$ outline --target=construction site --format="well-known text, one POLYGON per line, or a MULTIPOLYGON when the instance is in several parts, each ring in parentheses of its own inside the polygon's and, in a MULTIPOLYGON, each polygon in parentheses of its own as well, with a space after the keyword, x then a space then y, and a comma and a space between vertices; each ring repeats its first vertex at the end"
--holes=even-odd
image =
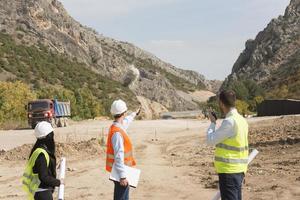
MULTIPOLYGON (((143 120, 134 121, 128 131, 134 145, 134 152, 137 162, 137 168, 142 170, 139 184, 137 189, 131 189, 131 199, 150 199, 154 200, 177 199, 211 199, 218 190, 218 178, 213 166, 213 156, 214 148, 207 146, 205 142, 206 138, 206 131, 209 124, 209 120, 176 119, 178 120, 153 120, 149 121, 143 120)), ((274 199, 287 200, 300 198, 300 116, 259 117, 248 119, 249 127, 249 141, 250 151, 255 148, 260 152, 250 165, 243 187, 243 197, 247 200, 269 200, 274 199)), ((58 161, 61 156, 67 157, 67 167, 65 185, 65 199, 81 199, 85 200, 104 199, 111 199, 113 192, 113 185, 109 179, 109 175, 105 170, 105 145, 108 129, 112 122, 108 120, 90 120, 79 122, 71 122, 69 127, 55 129, 56 151, 58 161)), ((32 129, 0 131, 1 146, 0 159, 0 200, 16 200, 27 199, 21 188, 21 177, 32 146, 35 140, 32 129)), ((220 125, 221 120, 217 120, 220 125)))
POLYGON ((300 200, 300 0, 203 1, 189 0, 110 0, 71 0, 0 0, 0 200, 94 200, 98 199, 137 200, 300 200))

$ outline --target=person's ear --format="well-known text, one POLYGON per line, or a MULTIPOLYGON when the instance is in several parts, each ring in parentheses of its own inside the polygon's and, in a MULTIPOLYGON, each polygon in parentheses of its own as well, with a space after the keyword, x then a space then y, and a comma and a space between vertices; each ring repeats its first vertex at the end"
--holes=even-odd
POLYGON ((219 106, 221 111, 224 112, 224 105, 222 101, 219 101, 219 106))

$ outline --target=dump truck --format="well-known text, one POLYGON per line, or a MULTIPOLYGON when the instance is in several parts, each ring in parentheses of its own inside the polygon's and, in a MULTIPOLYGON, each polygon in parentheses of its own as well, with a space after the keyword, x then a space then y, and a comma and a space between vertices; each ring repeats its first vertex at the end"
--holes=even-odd
POLYGON ((28 115, 28 124, 34 129, 37 123, 41 121, 47 121, 52 124, 53 127, 66 127, 68 124, 68 119, 71 115, 71 111, 70 102, 61 102, 55 99, 56 100, 46 99, 37 99, 39 100, 30 101, 26 107, 28 115))

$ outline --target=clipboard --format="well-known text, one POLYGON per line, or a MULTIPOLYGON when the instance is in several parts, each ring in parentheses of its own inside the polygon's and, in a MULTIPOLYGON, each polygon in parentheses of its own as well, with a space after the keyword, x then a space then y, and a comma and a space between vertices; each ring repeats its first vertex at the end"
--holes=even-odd
MULTIPOLYGON (((125 165, 125 170, 127 175, 126 180, 127 178, 130 187, 136 188, 138 184, 141 172, 141 170, 134 168, 126 166, 125 165)), ((114 181, 115 181, 119 182, 121 177, 120 176, 116 171, 114 166, 114 164, 110 175, 109 180, 114 181)))

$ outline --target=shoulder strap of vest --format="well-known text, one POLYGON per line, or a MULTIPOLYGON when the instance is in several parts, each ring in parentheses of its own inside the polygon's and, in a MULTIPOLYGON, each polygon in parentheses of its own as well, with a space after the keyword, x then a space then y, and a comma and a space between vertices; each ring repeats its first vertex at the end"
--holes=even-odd
POLYGON ((112 137, 115 132, 120 132, 123 137, 124 137, 124 132, 125 134, 124 130, 121 129, 121 128, 114 125, 111 126, 112 137))
POLYGON ((47 167, 49 166, 50 160, 49 155, 46 150, 45 150, 42 148, 37 148, 33 153, 31 157, 32 157, 33 160, 31 160, 35 162, 37 158, 40 154, 41 153, 43 153, 46 159, 47 167))

